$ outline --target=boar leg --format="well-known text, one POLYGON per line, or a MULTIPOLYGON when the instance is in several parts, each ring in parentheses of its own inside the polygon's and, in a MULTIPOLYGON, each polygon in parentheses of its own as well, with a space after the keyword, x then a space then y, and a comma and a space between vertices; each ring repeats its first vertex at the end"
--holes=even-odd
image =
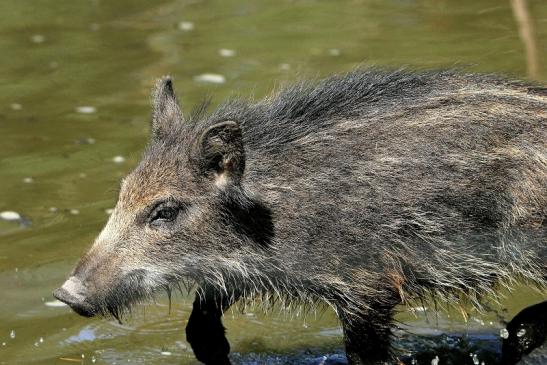
POLYGON ((506 326, 507 336, 503 338, 502 349, 502 355, 501 364, 506 365, 518 364, 522 357, 529 354, 538 347, 542 346, 547 340, 547 301, 527 307, 517 314, 506 326))
POLYGON ((390 348, 392 315, 395 304, 391 305, 381 304, 383 305, 376 305, 364 315, 352 315, 342 314, 340 317, 342 324, 347 359, 350 365, 364 365, 381 364, 390 359, 391 355, 390 348))
POLYGON ((186 334, 187 340, 190 344, 197 359, 205 364, 226 365, 230 364, 228 356, 230 349, 229 343, 225 336, 225 329, 221 320, 223 313, 235 300, 235 298, 227 298, 210 291, 204 295, 196 295, 193 305, 193 309, 186 327, 186 334))

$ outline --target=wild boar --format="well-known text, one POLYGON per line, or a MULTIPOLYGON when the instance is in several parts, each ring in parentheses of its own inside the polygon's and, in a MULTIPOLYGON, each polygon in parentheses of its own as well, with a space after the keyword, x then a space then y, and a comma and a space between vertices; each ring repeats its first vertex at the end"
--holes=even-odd
POLYGON ((349 364, 372 364, 390 359, 391 316, 396 305, 431 296, 458 305, 464 296, 479 308, 483 297, 495 296, 494 284, 512 285, 516 277, 544 289, 546 284, 547 142, 545 88, 492 76, 443 71, 416 72, 371 69, 355 71, 316 82, 302 82, 256 103, 231 99, 207 115, 205 107, 184 117, 169 77, 161 78, 155 87, 151 137, 141 162, 122 182, 118 201, 108 223, 55 296, 83 315, 119 315, 133 303, 147 299, 159 289, 171 287, 182 280, 193 280, 199 287, 186 333, 197 359, 207 364, 229 364, 229 346, 221 320, 223 311, 239 299, 280 297, 284 302, 325 303, 335 309, 342 325, 349 364))

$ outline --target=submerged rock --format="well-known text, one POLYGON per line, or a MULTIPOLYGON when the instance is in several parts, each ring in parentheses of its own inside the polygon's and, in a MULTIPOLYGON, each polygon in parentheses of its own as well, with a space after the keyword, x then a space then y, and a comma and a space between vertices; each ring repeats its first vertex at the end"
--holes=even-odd
POLYGON ((95 107, 91 106, 79 106, 77 107, 76 108, 76 112, 83 114, 91 114, 96 112, 97 110, 95 107))
POLYGON ((125 158, 123 156, 119 155, 114 157, 113 156, 112 161, 115 163, 120 164, 124 162, 125 162, 125 158))
POLYGON ((0 219, 5 221, 18 222, 20 226, 27 227, 31 225, 31 221, 17 212, 13 211, 2 211, 4 212, 0 212, 0 219))
POLYGON ((194 80, 198 82, 212 83, 217 84, 221 84, 225 82, 225 78, 223 75, 210 73, 206 73, 194 77, 194 80))
POLYGON ((40 34, 36 34, 31 37, 32 42, 37 43, 43 43, 46 39, 44 35, 40 34))
POLYGON ((14 211, 2 211, 4 212, 0 212, 0 219, 2 219, 8 221, 17 221, 21 219, 22 218, 20 214, 14 211))
POLYGON ((195 27, 193 22, 187 21, 180 21, 178 25, 179 30, 184 31, 190 31, 194 29, 195 27))
POLYGON ((220 56, 225 57, 232 57, 236 55, 236 51, 231 49, 222 48, 221 50, 220 48, 218 52, 220 56))

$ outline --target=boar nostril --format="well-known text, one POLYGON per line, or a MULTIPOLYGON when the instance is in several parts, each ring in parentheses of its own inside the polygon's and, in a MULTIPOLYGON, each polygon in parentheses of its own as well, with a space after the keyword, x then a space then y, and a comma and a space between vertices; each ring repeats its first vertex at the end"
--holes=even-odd
POLYGON ((53 296, 60 301, 64 303, 69 305, 73 303, 73 299, 70 295, 65 289, 61 288, 57 288, 57 289, 53 291, 53 296))
POLYGON ((91 307, 85 300, 85 287, 82 285, 80 280, 74 277, 72 277, 65 282, 61 288, 54 290, 53 295, 55 298, 65 303, 71 307, 75 312, 83 316, 90 317, 95 314, 91 307))

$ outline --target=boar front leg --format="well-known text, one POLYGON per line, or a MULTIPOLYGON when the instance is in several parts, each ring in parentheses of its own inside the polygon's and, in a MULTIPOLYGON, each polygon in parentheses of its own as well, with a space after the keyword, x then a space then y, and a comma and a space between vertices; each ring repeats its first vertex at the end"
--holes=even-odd
POLYGON ((225 329, 221 320, 224 311, 237 299, 233 297, 229 298, 213 291, 209 291, 202 295, 196 295, 193 305, 193 309, 186 327, 186 337, 191 346, 196 357, 199 361, 209 365, 213 364, 218 365, 229 365, 230 361, 228 357, 230 350, 230 346, 228 341, 225 336, 225 329))
POLYGON ((391 359, 390 342, 392 333, 391 328, 393 310, 396 304, 382 304, 375 305, 364 315, 342 314, 345 312, 340 312, 340 319, 342 323, 347 360, 350 365, 364 365, 383 364, 391 359))

